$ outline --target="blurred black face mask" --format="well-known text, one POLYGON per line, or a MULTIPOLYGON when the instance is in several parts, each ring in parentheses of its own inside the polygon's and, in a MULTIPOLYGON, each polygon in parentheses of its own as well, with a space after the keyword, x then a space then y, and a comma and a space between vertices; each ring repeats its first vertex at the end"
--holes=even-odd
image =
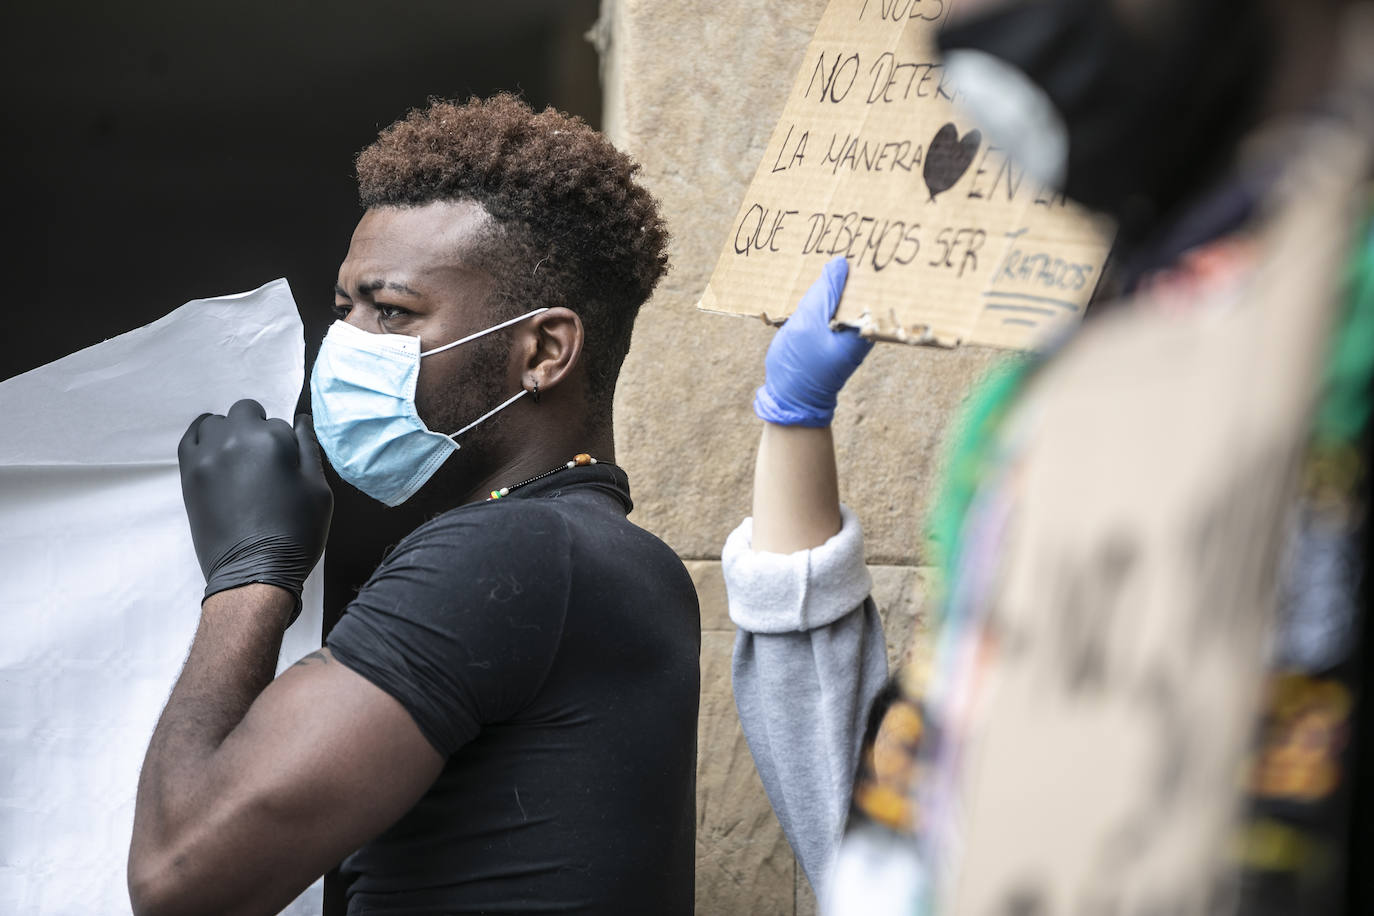
MULTIPOLYGON (((951 78, 957 90, 968 90, 969 101, 997 102, 999 86, 1028 81, 1042 92, 1063 123, 1047 133, 1067 137, 1067 154, 1054 153, 1062 168, 1052 170, 1064 194, 1088 207, 1116 217, 1123 237, 1140 237, 1230 163, 1240 136, 1253 124, 1267 87, 1271 48, 1269 27, 1258 0, 1177 0, 1168 25, 1145 37, 1121 19, 1110 0, 1032 0, 1003 6, 958 22, 939 33, 938 42, 941 52, 979 51, 1008 65, 1001 80, 990 75, 985 86, 964 86, 960 74, 988 73, 988 68, 961 69, 951 54, 951 78)), ((990 131, 1016 154, 1016 138, 998 138, 990 131)))

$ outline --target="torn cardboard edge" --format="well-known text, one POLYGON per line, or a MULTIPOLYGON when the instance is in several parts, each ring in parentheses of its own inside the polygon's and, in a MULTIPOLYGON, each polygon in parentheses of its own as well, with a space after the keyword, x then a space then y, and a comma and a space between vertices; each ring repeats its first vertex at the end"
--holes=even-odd
MULTIPOLYGON (((865 338, 872 341, 930 347, 938 349, 956 349, 962 347, 986 347, 992 349, 1019 349, 981 342, 965 343, 960 336, 942 336, 934 333, 929 324, 920 322, 904 325, 893 316, 890 326, 884 327, 869 309, 864 309, 855 321, 830 321, 831 330, 851 328, 856 330, 865 338)), ((696 310, 718 315, 749 320, 757 320, 770 327, 781 327, 790 316, 791 311, 776 318, 765 311, 756 314, 739 311, 730 311, 715 304, 717 296, 709 286, 695 305, 696 310)))

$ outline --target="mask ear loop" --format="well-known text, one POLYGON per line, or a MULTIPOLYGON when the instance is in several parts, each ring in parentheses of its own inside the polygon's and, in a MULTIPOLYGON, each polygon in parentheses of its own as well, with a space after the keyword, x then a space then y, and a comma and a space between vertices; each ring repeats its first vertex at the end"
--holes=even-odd
MULTIPOLYGON (((420 353, 420 358, 452 348, 495 332, 549 310, 546 306, 529 312, 452 342, 420 353)), ((483 415, 454 433, 447 434, 448 438, 456 441, 457 437, 470 430, 512 404, 530 392, 522 388, 519 392, 483 415)))
POLYGON ((512 404, 530 392, 522 388, 517 394, 513 396, 456 432, 447 435, 447 437, 456 441, 457 437, 475 427, 512 404))
POLYGON ((449 349, 474 340, 512 325, 549 310, 547 306, 506 321, 484 330, 477 332, 455 341, 421 352, 419 356, 423 357, 449 349))

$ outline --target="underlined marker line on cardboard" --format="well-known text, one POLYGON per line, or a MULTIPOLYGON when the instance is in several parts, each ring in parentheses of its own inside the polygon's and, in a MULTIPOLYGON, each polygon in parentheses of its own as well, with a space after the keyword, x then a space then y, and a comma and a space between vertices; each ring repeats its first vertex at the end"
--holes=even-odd
POLYGON ((935 34, 952 4, 944 0, 831 0, 820 20, 751 183, 726 234, 725 243, 698 307, 702 310, 760 318, 775 325, 785 319, 829 257, 845 255, 851 271, 835 321, 879 339, 942 346, 969 344, 1024 349, 1079 319, 1098 282, 1110 242, 1110 228, 1025 175, 954 102, 958 88, 949 83, 935 48, 935 34))

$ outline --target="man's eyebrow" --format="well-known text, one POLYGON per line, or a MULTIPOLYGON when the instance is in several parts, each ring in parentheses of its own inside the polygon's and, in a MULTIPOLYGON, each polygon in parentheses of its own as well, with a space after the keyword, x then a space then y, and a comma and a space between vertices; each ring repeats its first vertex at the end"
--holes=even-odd
MULTIPOLYGON (((358 283, 357 290, 362 294, 372 293, 384 289, 407 294, 412 296, 419 297, 420 293, 407 285, 397 281, 387 281, 380 279, 358 283)), ((349 295, 342 286, 335 283, 335 294, 349 299, 349 295)))
POLYGON ((374 280, 359 284, 359 291, 374 292, 384 289, 405 293, 415 296, 420 295, 415 290, 404 284, 397 281, 385 281, 381 279, 374 280))

